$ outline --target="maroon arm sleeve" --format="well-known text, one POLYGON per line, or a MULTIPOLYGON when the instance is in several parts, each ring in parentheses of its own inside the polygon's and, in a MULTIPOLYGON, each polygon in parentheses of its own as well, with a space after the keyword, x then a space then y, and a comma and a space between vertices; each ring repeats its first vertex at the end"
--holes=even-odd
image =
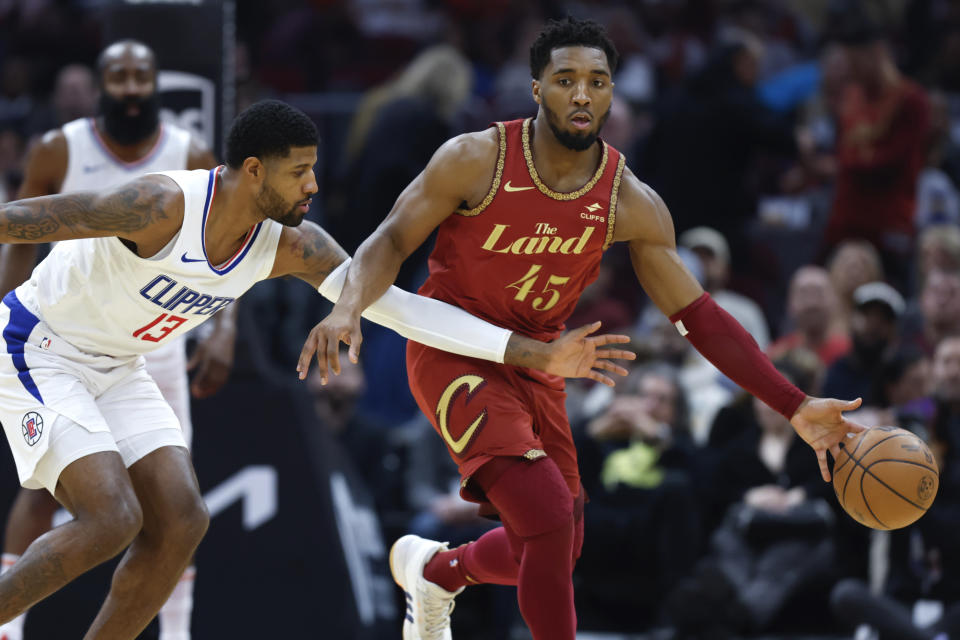
POLYGON ((807 396, 782 376, 775 368, 770 360, 760 349, 753 337, 731 316, 714 302, 708 292, 669 318, 694 347, 705 357, 732 380, 787 418, 791 418, 807 396))

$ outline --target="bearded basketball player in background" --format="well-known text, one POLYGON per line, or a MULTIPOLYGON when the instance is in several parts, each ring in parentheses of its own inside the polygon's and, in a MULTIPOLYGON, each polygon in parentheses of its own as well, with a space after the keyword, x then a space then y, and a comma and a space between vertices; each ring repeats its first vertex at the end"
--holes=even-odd
MULTIPOLYGON (((825 481, 829 478, 826 451, 836 454, 846 433, 864 430, 842 417, 861 403, 808 397, 779 374, 746 331, 705 293, 677 256, 672 219, 662 199, 627 169, 622 155, 597 137, 610 109, 617 52, 601 25, 570 18, 548 24, 531 47, 532 97, 539 107, 535 118, 497 124, 484 131, 457 136, 441 146, 422 173, 402 193, 385 221, 359 248, 347 271, 341 297, 332 312, 318 327, 334 372, 338 371, 338 342, 346 341, 355 360, 361 341, 359 314, 394 281, 402 262, 437 229, 428 277, 419 294, 451 303, 495 324, 544 341, 560 334, 583 289, 596 278, 603 253, 613 242, 627 242, 636 276, 651 300, 710 361, 733 380, 788 418, 800 436, 814 448, 825 481)), ((571 573, 582 546, 584 497, 565 408, 563 379, 533 371, 443 353, 410 341, 406 349, 411 392, 444 441, 462 476, 461 496, 497 513, 504 524, 471 543, 450 551, 443 543, 406 535, 394 544, 389 558, 393 577, 407 595, 403 640, 442 640, 451 638, 449 617, 454 598, 466 585, 482 583, 517 585, 519 609, 535 640, 574 640, 576 627, 571 573)))
MULTIPOLYGON (((30 152, 19 198, 24 198, 114 186, 142 174, 161 170, 208 169, 216 165, 213 155, 198 138, 185 129, 159 121, 159 97, 156 84, 157 66, 153 50, 141 43, 127 39, 107 46, 97 60, 101 104, 97 117, 77 119, 45 134, 30 152)), ((182 425, 186 442, 191 443, 190 386, 186 371, 197 368, 191 390, 196 397, 206 397, 224 385, 232 363, 235 334, 235 304, 215 315, 213 332, 198 345, 191 362, 187 361, 185 339, 181 337, 146 355, 146 367, 182 425)), ((47 491, 21 489, 7 518, 1 569, 12 566, 31 542, 51 528, 53 516, 59 505, 47 491)), ((195 568, 189 566, 159 614, 161 640, 189 640, 195 568)), ((28 278, 37 260, 36 245, 22 244, 4 246, 0 269, 0 298, 28 278)), ((0 627, 0 640, 22 640, 26 613, 0 627)))

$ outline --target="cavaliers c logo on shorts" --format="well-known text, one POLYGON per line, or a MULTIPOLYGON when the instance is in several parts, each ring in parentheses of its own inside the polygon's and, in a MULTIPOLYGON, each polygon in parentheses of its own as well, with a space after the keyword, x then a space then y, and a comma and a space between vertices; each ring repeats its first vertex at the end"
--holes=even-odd
POLYGON ((453 453, 459 455, 466 449, 485 423, 487 419, 487 411, 485 407, 480 414, 475 417, 469 427, 456 439, 450 432, 449 427, 451 404, 463 388, 466 388, 466 396, 463 404, 469 403, 471 397, 485 384, 485 380, 480 376, 472 374, 466 374, 458 377, 451 382, 442 393, 438 403, 436 412, 439 428, 442 436, 453 453))

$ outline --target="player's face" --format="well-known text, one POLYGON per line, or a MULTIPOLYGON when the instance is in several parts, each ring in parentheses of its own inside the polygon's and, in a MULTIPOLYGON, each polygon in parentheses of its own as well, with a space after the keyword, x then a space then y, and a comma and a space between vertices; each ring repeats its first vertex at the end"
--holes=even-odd
POLYGON ((549 127, 560 143, 573 150, 580 151, 588 149, 595 142, 604 123, 609 116, 612 99, 613 84, 606 55, 601 49, 579 46, 568 46, 554 49, 540 79, 533 82, 534 96, 546 115, 549 127))
POLYGON ((147 138, 155 132, 159 121, 159 98, 156 85, 156 66, 151 52, 141 45, 118 44, 107 49, 103 57, 100 106, 108 134, 120 144, 133 144, 147 138))
POLYGON ((256 202, 262 214, 286 226, 299 226, 308 211, 314 194, 319 190, 313 168, 317 161, 317 147, 293 147, 286 158, 271 159, 267 161, 267 175, 256 198, 256 202))

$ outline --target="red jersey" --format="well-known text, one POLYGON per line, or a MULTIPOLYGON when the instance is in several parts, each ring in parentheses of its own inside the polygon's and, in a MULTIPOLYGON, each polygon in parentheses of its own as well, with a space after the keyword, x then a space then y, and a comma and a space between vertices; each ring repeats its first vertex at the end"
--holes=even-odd
POLYGON ((591 179, 581 188, 571 193, 558 193, 543 184, 535 169, 529 135, 531 119, 496 124, 499 138, 499 154, 491 188, 481 203, 471 210, 459 209, 439 226, 435 247, 429 259, 429 276, 419 293, 457 306, 492 323, 536 339, 547 340, 555 338, 564 330, 564 321, 571 315, 584 288, 597 278, 602 253, 612 242, 618 194, 624 163, 623 155, 601 140, 603 150, 599 166, 591 179))

